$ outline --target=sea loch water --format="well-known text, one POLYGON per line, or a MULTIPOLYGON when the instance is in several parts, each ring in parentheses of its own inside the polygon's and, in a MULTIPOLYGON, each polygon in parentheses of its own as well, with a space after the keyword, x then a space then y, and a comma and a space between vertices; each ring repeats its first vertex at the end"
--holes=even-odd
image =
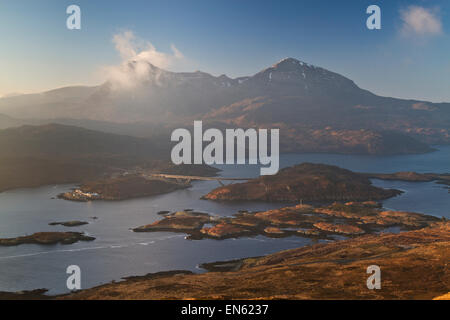
MULTIPOLYGON (((15 291, 48 288, 51 294, 66 293, 66 268, 70 265, 77 265, 81 267, 82 288, 87 288, 131 275, 138 275, 167 270, 182 269, 202 272, 196 267, 201 263, 261 255, 310 244, 312 240, 296 237, 277 239, 271 239, 260 236, 256 237, 221 241, 209 240, 193 241, 185 240, 183 234, 163 233, 133 233, 128 229, 153 222, 160 218, 156 212, 163 210, 175 211, 189 208, 217 215, 230 215, 242 209, 253 210, 265 210, 286 205, 282 203, 273 204, 259 203, 218 203, 198 199, 218 185, 216 181, 195 182, 191 189, 178 191, 164 195, 118 202, 104 202, 78 203, 52 199, 56 195, 71 188, 72 186, 50 186, 34 189, 14 190, 0 194, 0 238, 15 237, 41 231, 82 231, 97 238, 94 242, 81 242, 71 245, 25 245, 13 247, 0 247, 0 291, 15 291), (91 224, 75 228, 47 225, 53 221, 84 220, 91 224)), ((359 172, 385 172, 406 171, 429 172, 450 172, 450 147, 445 146, 437 152, 420 155, 392 156, 368 156, 321 154, 290 154, 280 156, 281 167, 306 162, 333 164, 359 172)), ((421 212, 450 218, 450 195, 445 187, 432 182, 416 183, 374 180, 374 185, 404 190, 404 195, 384 201, 384 205, 388 208, 421 212)), ((259 174, 259 166, 238 166, 219 166, 223 170, 222 175, 228 177, 255 176, 259 174)))

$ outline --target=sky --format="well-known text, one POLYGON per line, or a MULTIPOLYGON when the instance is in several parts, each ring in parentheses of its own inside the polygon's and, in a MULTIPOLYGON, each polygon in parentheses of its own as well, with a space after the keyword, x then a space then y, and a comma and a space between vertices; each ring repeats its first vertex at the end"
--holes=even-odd
POLYGON ((299 0, 294 1, 236 0, 128 0, 124 1, 88 0, 0 0, 0 96, 12 94, 37 92, 72 85, 96 85, 112 77, 120 77, 120 66, 129 59, 142 59, 171 71, 202 71, 217 75, 226 74, 231 77, 252 75, 286 57, 292 57, 339 73, 355 81, 357 85, 380 95, 440 102, 450 102, 450 0, 347 0, 343 1, 299 0), (66 8, 73 3, 81 8, 81 30, 68 30, 66 8), (378 5, 381 10, 381 30, 369 30, 366 25, 368 5, 378 5))

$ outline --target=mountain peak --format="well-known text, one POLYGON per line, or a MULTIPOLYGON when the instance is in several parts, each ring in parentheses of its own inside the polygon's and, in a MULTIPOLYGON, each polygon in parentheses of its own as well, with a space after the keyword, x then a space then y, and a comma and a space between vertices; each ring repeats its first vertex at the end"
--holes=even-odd
POLYGON ((309 64, 299 60, 291 57, 288 57, 281 60, 275 64, 274 63, 273 68, 280 69, 290 69, 295 68, 299 66, 305 66, 303 65, 310 66, 309 64))
POLYGON ((282 59, 277 63, 276 64, 276 65, 282 63, 292 63, 296 64, 300 62, 300 60, 290 57, 287 57, 282 59))

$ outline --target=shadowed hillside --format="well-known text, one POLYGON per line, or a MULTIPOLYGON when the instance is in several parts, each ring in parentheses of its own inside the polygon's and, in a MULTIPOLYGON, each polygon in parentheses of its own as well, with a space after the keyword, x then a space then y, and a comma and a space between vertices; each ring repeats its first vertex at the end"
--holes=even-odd
POLYGON ((119 135, 109 134, 76 127, 52 124, 41 126, 24 126, 16 128, 11 128, 0 131, 0 150, 2 150, 0 157, 0 191, 22 187, 34 187, 47 184, 69 183, 98 178, 118 170, 122 170, 136 166, 147 167, 157 167, 163 164, 167 165, 167 159, 163 158, 166 153, 161 152, 161 148, 150 140, 119 135))

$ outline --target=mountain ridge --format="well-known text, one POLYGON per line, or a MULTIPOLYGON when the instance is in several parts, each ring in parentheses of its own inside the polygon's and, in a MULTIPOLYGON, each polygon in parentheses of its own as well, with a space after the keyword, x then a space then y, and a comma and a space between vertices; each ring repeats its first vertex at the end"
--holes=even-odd
MULTIPOLYGON (((232 92, 225 92, 234 96, 224 99, 219 94, 218 100, 210 102, 209 111, 239 101, 245 98, 268 94, 267 89, 274 85, 282 84, 288 88, 275 87, 275 91, 280 90, 279 95, 294 90, 296 94, 314 90, 313 86, 327 83, 326 89, 330 89, 334 84, 334 89, 343 90, 355 94, 380 97, 367 90, 361 89, 351 79, 329 70, 292 58, 286 58, 250 76, 231 78, 225 75, 215 76, 202 71, 190 72, 171 72, 148 63, 148 74, 144 75, 135 88, 128 89, 119 89, 123 94, 132 93, 129 97, 136 103, 142 93, 139 89, 143 88, 147 91, 157 91, 158 88, 179 89, 179 96, 187 95, 187 89, 201 90, 196 97, 199 102, 205 103, 206 98, 201 96, 205 90, 218 89, 239 89, 232 92), (257 86, 266 85, 262 88, 257 86), (248 92, 239 92, 244 90, 248 92)), ((113 94, 113 82, 109 80, 97 86, 69 86, 46 91, 41 93, 20 95, 10 97, 0 98, 0 113, 19 118, 35 118, 39 119, 65 117, 80 118, 96 120, 107 120, 107 116, 99 118, 95 113, 85 114, 88 110, 70 116, 71 108, 77 107, 82 108, 87 104, 107 100, 107 96, 113 94), (48 108, 56 109, 55 105, 59 105, 59 110, 38 110, 47 111, 39 114, 32 109, 41 109, 45 103, 49 104, 48 108), (35 106, 29 106, 29 99, 36 99, 35 106), (23 114, 23 109, 29 110, 28 114, 23 114)), ((132 60, 126 65, 129 71, 134 72, 136 68, 132 60)), ((167 102, 158 100, 153 103, 151 101, 147 103, 147 107, 167 102)), ((130 114, 127 118, 115 118, 116 122, 126 122, 131 118, 130 114)), ((429 103, 427 101, 398 99, 404 101, 429 103)), ((182 112, 188 107, 180 107, 175 111, 182 112)), ((189 111, 203 111, 204 107, 198 107, 198 110, 189 111)), ((150 96, 144 98, 154 98, 150 92, 150 96)), ((269 94, 277 94, 269 90, 269 94)), ((323 91, 317 95, 323 95, 323 91)), ((95 110, 94 105, 91 109, 95 110)))
POLYGON ((205 72, 171 72, 149 64, 144 74, 135 74, 137 67, 135 62, 131 61, 125 66, 134 82, 131 87, 120 87, 113 81, 108 81, 98 86, 90 87, 77 86, 56 89, 40 94, 16 96, 0 99, 0 113, 19 119, 32 119, 36 122, 62 118, 128 124, 139 122, 147 123, 151 126, 165 126, 168 130, 202 119, 210 125, 266 128, 277 127, 281 129, 282 138, 287 144, 300 146, 297 151, 316 152, 333 152, 342 148, 344 153, 379 153, 368 145, 378 145, 379 137, 389 136, 391 132, 417 141, 418 146, 405 153, 430 152, 418 143, 430 144, 450 144, 450 103, 433 103, 424 101, 382 97, 361 88, 352 80, 335 72, 292 58, 286 58, 250 76, 231 79, 227 75, 214 76, 205 72), (368 141, 357 136, 360 130, 371 133, 368 141), (292 141, 288 138, 301 137, 304 141, 292 141), (346 148, 347 140, 351 141, 351 148, 346 148), (326 148, 319 148, 318 143, 323 143, 326 148), (315 147, 308 147, 312 141, 315 147), (365 148, 354 146, 364 144, 365 148), (318 139, 317 135, 326 139, 318 139))

